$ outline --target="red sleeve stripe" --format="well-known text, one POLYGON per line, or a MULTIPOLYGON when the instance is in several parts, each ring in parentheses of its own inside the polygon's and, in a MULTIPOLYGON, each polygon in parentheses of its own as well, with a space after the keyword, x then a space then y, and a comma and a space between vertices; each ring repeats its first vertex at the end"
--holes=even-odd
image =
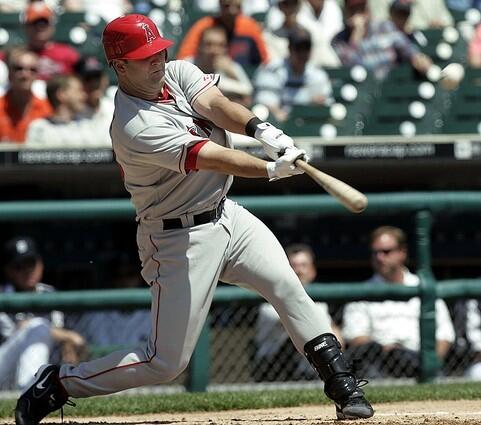
POLYGON ((209 140, 203 140, 188 148, 187 151, 187 156, 185 162, 185 169, 186 171, 190 171, 192 170, 197 171, 196 165, 197 161, 197 157, 200 150, 208 141, 209 140))

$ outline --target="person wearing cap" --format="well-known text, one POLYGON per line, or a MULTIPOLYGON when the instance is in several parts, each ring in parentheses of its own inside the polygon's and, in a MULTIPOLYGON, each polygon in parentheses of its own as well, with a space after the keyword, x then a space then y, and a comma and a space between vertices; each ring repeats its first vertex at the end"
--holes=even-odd
MULTIPOLYGON (((22 390, 29 384, 38 368, 44 363, 48 362, 55 344, 61 344, 62 352, 74 355, 84 349, 84 339, 77 333, 63 328, 64 317, 62 312, 57 311, 41 313, 22 312, 8 313, 0 313, 0 389, 22 390)), ((0 293, 8 294, 13 293, 49 293, 55 290, 52 286, 42 283, 44 264, 35 241, 28 237, 15 237, 5 243, 2 254, 4 282, 0 287, 0 293)), ((69 356, 63 360, 77 362, 78 358, 69 356)))
POLYGON ((344 12, 346 28, 334 38, 332 44, 343 66, 349 66, 360 65, 373 72, 374 77, 380 80, 384 79, 391 69, 404 62, 408 62, 421 74, 425 75, 432 64, 432 59, 420 52, 418 48, 403 32, 399 31, 391 20, 376 22, 371 20, 370 13, 367 0, 346 0, 344 12))
POLYGON ((107 142, 110 142, 109 129, 113 115, 114 107, 112 98, 106 94, 107 89, 109 85, 109 78, 104 65, 96 56, 84 56, 79 60, 75 66, 75 74, 79 77, 82 82, 84 90, 86 94, 86 107, 81 117, 92 121, 107 142))
POLYGON ((218 280, 248 287, 261 294, 276 308, 298 351, 303 352, 325 382, 324 392, 336 403, 336 414, 339 419, 371 418, 374 412, 357 380, 344 359, 339 342, 332 333, 331 324, 321 316, 290 265, 281 244, 264 224, 240 205, 230 200, 227 195, 234 177, 262 178, 274 181, 302 174, 296 160, 308 161, 305 151, 297 148, 291 138, 268 122, 263 122, 246 108, 224 96, 217 86, 219 75, 204 73, 192 63, 181 60, 167 62, 167 50, 174 42, 162 37, 153 21, 144 15, 132 14, 112 20, 104 30, 102 40, 107 61, 117 74, 119 88, 115 96, 115 112, 110 131, 115 157, 123 172, 124 183, 136 210, 138 225, 137 240, 142 276, 151 290, 152 333, 148 343, 135 348, 116 351, 105 357, 80 364, 43 365, 37 373, 35 382, 18 399, 15 411, 16 425, 35 425, 50 412, 62 407, 70 397, 87 397, 118 392, 128 388, 171 382, 187 367, 208 314, 218 280), (231 132, 256 138, 261 144, 268 160, 264 160, 235 149, 230 137, 231 132), (40 384, 45 389, 40 396, 37 389, 40 384))
POLYGON ((7 51, 5 59, 8 70, 9 87, 5 95, 0 97, 0 142, 24 143, 26 138, 27 132, 30 125, 34 120, 48 116, 52 111, 51 106, 47 100, 39 98, 32 93, 32 85, 36 78, 38 73, 39 58, 35 53, 25 48, 19 47, 14 47, 7 51))
POLYGON ((73 47, 66 44, 53 41, 56 19, 54 12, 42 1, 35 1, 28 4, 21 17, 26 38, 28 48, 37 54, 40 58, 39 62, 38 79, 48 80, 55 75, 65 75, 73 73, 75 63, 79 60, 80 55, 73 47))
POLYGON ((108 125, 104 122, 101 128, 99 121, 89 117, 85 117, 87 95, 79 78, 74 75, 59 75, 50 79, 47 83, 47 97, 54 109, 50 116, 32 121, 27 133, 26 144, 29 148, 49 148, 110 147, 110 139, 108 135, 108 125))
POLYGON ((268 65, 260 67, 256 73, 254 79, 255 94, 253 103, 264 104, 276 120, 280 122, 287 120, 291 109, 297 105, 329 105, 333 103, 332 88, 328 75, 323 69, 312 65, 309 61, 312 50, 312 41, 308 31, 297 26, 288 33, 289 54, 285 59, 272 61, 268 65))
POLYGON ((228 34, 229 44, 229 55, 235 61, 246 67, 255 67, 268 61, 268 55, 262 35, 262 30, 258 23, 252 18, 242 14, 242 0, 219 0, 220 12, 218 16, 206 16, 197 21, 190 29, 184 37, 179 48, 177 55, 177 59, 183 59, 195 56, 198 50, 202 34, 205 29, 214 26, 222 26, 226 28, 228 34))

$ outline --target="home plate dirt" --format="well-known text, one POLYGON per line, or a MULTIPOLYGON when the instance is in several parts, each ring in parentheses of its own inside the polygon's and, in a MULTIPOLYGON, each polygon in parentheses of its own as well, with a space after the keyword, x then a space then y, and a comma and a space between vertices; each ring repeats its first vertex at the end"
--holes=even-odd
MULTIPOLYGON (((175 414, 165 413, 118 417, 84 418, 64 417, 64 424, 131 424, 140 425, 145 424, 168 425, 173 424, 210 425, 258 425, 262 424, 273 425, 301 425, 342 423, 335 418, 334 407, 322 405, 291 408, 227 411, 220 412, 184 413, 175 414)), ((373 405, 377 413, 371 419, 354 422, 347 421, 343 423, 350 424, 385 424, 462 425, 481 424, 481 400, 476 400, 462 401, 411 402, 380 404, 373 405)), ((61 422, 54 419, 49 418, 43 424, 61 422)))

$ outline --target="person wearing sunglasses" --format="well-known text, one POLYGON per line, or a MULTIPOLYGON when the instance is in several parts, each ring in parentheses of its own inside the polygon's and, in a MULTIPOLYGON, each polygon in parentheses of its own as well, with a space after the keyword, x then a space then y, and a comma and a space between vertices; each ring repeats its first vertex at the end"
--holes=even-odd
MULTIPOLYGON (((420 340, 419 331, 420 301, 418 297, 405 301, 388 300, 375 302, 362 301, 349 303, 344 307, 343 324, 343 336, 348 346, 346 355, 352 359, 359 359, 358 364, 359 368, 369 378, 394 377, 414 377, 418 374, 420 361, 419 356, 420 340)), ((406 234, 399 228, 391 226, 382 226, 373 231, 370 238, 371 265, 375 274, 367 281, 374 285, 394 285, 419 286, 419 277, 410 272, 406 266, 408 255, 406 234)), ((453 325, 446 304, 439 298, 436 302, 436 350, 440 361, 445 357, 455 337, 453 325)))
POLYGON ((4 96, 0 97, 0 142, 6 142, 21 143, 25 142, 27 130, 31 122, 38 118, 43 118, 47 116, 52 112, 52 108, 47 100, 39 98, 32 93, 32 85, 37 77, 38 64, 39 60, 36 54, 24 48, 16 47, 8 51, 5 58, 9 77, 9 87, 4 96))

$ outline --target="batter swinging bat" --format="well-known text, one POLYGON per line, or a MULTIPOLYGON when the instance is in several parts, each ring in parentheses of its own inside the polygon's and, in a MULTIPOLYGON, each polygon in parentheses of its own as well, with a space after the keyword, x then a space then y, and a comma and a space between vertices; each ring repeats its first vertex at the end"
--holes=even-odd
POLYGON ((367 206, 367 197, 357 190, 345 183, 319 170, 300 159, 296 160, 295 164, 307 174, 317 183, 321 186, 330 194, 341 202, 346 208, 355 213, 361 213, 367 206))

